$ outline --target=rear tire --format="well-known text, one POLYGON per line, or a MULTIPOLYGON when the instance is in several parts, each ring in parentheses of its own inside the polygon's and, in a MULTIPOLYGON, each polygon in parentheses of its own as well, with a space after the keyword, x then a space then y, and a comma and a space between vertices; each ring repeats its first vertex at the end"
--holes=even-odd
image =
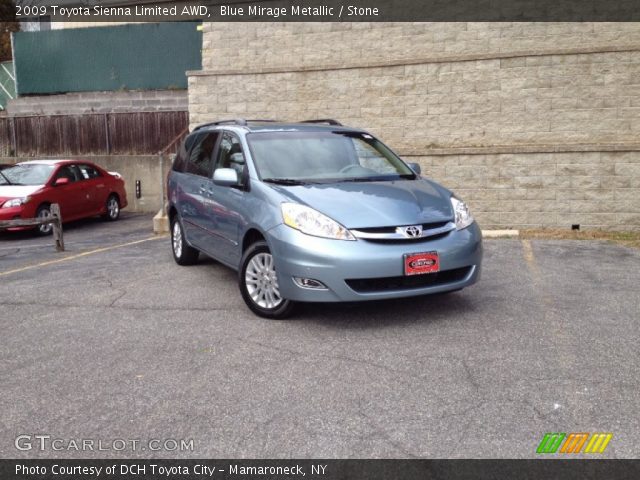
POLYGON ((198 261, 199 253, 196 249, 188 245, 185 238, 183 228, 180 220, 176 214, 171 221, 171 243, 174 259, 176 263, 182 266, 193 265, 198 261))
MULTIPOLYGON (((37 219, 44 219, 52 217, 51 210, 49 205, 42 205, 37 209, 36 216, 37 219)), ((42 236, 47 236, 52 234, 53 228, 53 224, 43 224, 36 227, 36 231, 37 235, 42 236)))
POLYGON ((106 212, 103 218, 109 221, 115 221, 119 219, 120 213, 120 203, 118 198, 116 194, 111 194, 108 198, 105 205, 106 212))
POLYGON ((291 315, 296 304, 292 301, 281 297, 273 258, 266 241, 258 241, 249 247, 243 256, 239 273, 239 286, 243 299, 248 307, 258 316, 271 319, 284 319, 291 315))

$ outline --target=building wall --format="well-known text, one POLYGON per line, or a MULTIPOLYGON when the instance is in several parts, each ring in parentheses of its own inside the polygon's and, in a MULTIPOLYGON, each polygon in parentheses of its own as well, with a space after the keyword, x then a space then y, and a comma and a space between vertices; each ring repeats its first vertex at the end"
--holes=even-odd
POLYGON ((202 71, 189 73, 189 104, 191 125, 226 117, 299 119, 328 117, 372 131, 408 160, 422 163, 425 173, 460 193, 469 203, 483 227, 568 227, 572 225, 621 229, 640 229, 640 23, 496 23, 378 24, 321 23, 217 24, 204 24, 202 71))

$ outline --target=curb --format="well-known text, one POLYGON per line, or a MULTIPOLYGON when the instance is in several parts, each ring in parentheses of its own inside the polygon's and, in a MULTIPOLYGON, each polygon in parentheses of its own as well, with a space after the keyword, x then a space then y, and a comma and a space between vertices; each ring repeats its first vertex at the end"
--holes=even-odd
POLYGON ((483 238, 498 238, 515 237, 519 237, 519 230, 482 230, 482 234, 483 238))
POLYGON ((168 233, 169 231, 169 226, 168 217, 162 208, 153 218, 153 230, 155 234, 168 233))

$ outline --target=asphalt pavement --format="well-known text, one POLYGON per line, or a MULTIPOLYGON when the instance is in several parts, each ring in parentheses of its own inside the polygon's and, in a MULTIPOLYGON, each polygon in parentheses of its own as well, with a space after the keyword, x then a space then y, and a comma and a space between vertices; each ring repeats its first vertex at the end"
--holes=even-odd
POLYGON ((66 253, 55 252, 52 241, 23 233, 0 233, 0 458, 200 457, 205 458, 411 458, 415 457, 532 458, 546 432, 611 432, 613 436, 602 458, 638 458, 640 445, 640 347, 640 251, 601 242, 504 239, 486 240, 483 275, 478 285, 454 294, 364 304, 304 306, 293 320, 271 321, 255 317, 242 303, 234 272, 207 258, 192 267, 177 267, 171 256, 168 237, 153 236, 150 216, 128 215, 114 225, 93 219, 65 227, 66 253), (193 448, 149 451, 149 439, 191 442, 193 448), (75 450, 72 441, 101 441, 105 451, 75 450), (141 440, 139 451, 114 449, 115 440, 141 440), (35 435, 51 436, 43 451, 35 435), (55 438, 61 451, 50 447, 55 438))

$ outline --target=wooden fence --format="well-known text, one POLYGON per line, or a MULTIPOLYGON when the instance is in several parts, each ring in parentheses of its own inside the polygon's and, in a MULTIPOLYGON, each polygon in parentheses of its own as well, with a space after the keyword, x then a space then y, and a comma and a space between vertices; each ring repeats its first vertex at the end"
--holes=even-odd
POLYGON ((62 224, 62 219, 59 205, 55 203, 51 205, 51 216, 47 218, 16 219, 12 220, 0 221, 0 231, 13 228, 26 227, 37 227, 44 225, 51 224, 55 247, 57 251, 65 251, 62 224))
POLYGON ((27 157, 87 155, 128 155, 157 154, 188 128, 188 111, 177 112, 146 112, 37 116, 11 117, 0 117, 0 157, 27 157))

